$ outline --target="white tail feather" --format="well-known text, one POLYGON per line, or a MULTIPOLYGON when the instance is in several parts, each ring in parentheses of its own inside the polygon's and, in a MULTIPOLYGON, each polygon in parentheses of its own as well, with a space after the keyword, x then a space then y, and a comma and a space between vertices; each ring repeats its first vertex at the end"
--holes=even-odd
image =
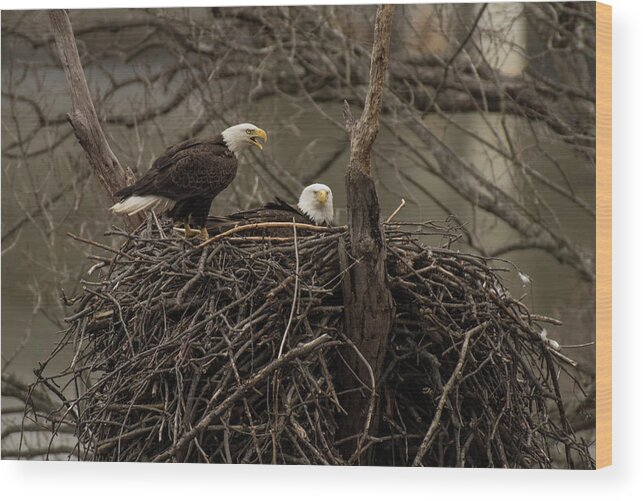
POLYGON ((118 214, 125 214, 131 216, 143 210, 152 209, 158 206, 162 208, 167 207, 172 201, 164 197, 151 195, 143 196, 133 195, 113 205, 110 210, 118 214))

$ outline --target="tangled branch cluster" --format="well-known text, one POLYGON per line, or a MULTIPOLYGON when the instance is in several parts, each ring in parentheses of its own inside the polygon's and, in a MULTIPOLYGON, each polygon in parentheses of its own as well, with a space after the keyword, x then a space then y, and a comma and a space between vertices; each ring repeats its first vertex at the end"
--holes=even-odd
POLYGON ((70 424, 77 430, 77 458, 101 461, 178 461, 239 463, 432 465, 439 466, 551 467, 562 458, 564 466, 585 468, 594 466, 585 443, 575 437, 565 417, 557 380, 566 359, 539 337, 539 322, 550 320, 532 315, 506 291, 490 261, 448 249, 456 234, 435 224, 387 225, 388 274, 397 312, 382 378, 376 385, 377 404, 369 408, 368 423, 359 437, 339 437, 344 402, 357 392, 373 396, 373 381, 359 381, 346 365, 346 350, 358 349, 343 335, 342 276, 350 270, 350 246, 346 231, 341 228, 311 235, 273 238, 239 232, 200 248, 172 234, 168 225, 151 219, 138 233, 125 235, 126 242, 100 263, 102 276, 95 282, 84 281, 84 293, 76 299, 77 311, 52 358, 72 355, 69 369, 48 375, 47 363, 42 366, 36 388, 43 385, 59 396, 61 411, 43 416, 34 406, 27 417, 52 420, 55 427, 70 424), (349 458, 340 454, 342 443, 357 438, 358 450, 349 458), (438 238, 442 244, 431 248, 421 241, 438 238), (339 256, 339 240, 343 240, 349 255, 339 256), (339 264, 348 261, 348 271, 339 264))

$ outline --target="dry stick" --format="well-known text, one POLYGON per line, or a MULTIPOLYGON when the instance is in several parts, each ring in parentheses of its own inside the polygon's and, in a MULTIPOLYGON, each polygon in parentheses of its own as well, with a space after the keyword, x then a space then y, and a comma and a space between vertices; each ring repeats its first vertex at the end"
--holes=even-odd
POLYGON ((394 212, 389 216, 385 222, 385 224, 389 224, 397 215, 406 204, 406 202, 404 198, 402 198, 400 204, 394 212))
POLYGON ((549 353, 560 360, 561 361, 566 363, 572 366, 573 367, 577 367, 579 363, 569 357, 552 348, 548 346, 546 348, 549 353))
MULTIPOLYGON (((545 349, 544 351, 546 359, 547 366, 556 396, 555 400, 559 413, 561 423, 565 432, 573 436, 573 430, 567 418, 558 380, 558 376, 551 354, 550 350, 545 349)), ((570 443, 567 440, 564 444, 568 468, 574 469, 574 465, 572 456, 570 443)))
POLYGON ((440 422, 442 412, 447 401, 448 396, 457 381, 460 377, 462 369, 467 352, 470 339, 473 335, 485 329, 489 323, 489 320, 473 328, 466 332, 462 346, 459 359, 454 371, 448 381, 445 385, 433 419, 429 428, 419 448, 412 465, 415 466, 420 466, 423 458, 431 444, 440 422))
POLYGON ((530 318, 532 321, 543 322, 551 324, 558 326, 562 326, 563 322, 557 319, 547 316, 539 314, 530 313, 527 317, 523 314, 523 318, 530 318))
MULTIPOLYGON (((235 403, 240 398, 253 388, 264 381, 271 374, 283 366, 313 351, 324 344, 329 344, 332 338, 327 333, 310 342, 296 347, 272 362, 248 379, 236 389, 233 393, 214 409, 209 412, 187 433, 173 446, 165 452, 155 457, 153 461, 157 462, 165 460, 169 458, 207 427, 214 418, 220 415, 235 403)), ((209 407, 214 403, 210 400, 209 407)))
MULTIPOLYGON (((75 235, 70 232, 67 232, 66 235, 71 238, 78 241, 86 244, 91 245, 109 252, 135 260, 131 256, 119 249, 115 249, 107 245, 75 235)), ((68 321, 68 319, 74 319, 74 316, 70 317, 66 317, 65 320, 68 321)))
POLYGON ((299 281, 300 263, 297 239, 297 227, 293 225, 295 254, 295 283, 294 287, 293 300, 289 317, 280 346, 278 354, 278 358, 282 357, 283 350, 292 322, 297 303, 297 297, 299 289, 299 281))
POLYGON ((222 239, 232 234, 258 229, 267 228, 295 228, 312 231, 328 233, 333 233, 346 230, 346 226, 334 227, 317 226, 303 223, 277 222, 267 222, 265 223, 256 223, 235 227, 208 239, 197 246, 197 248, 200 248, 222 239))

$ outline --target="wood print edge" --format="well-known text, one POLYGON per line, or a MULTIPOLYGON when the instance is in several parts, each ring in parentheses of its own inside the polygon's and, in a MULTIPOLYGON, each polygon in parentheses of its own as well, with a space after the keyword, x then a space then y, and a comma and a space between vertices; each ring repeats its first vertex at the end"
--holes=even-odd
POLYGON ((601 468, 612 464, 612 275, 612 230, 611 226, 612 212, 612 41, 612 6, 596 2, 596 133, 597 137, 596 150, 596 282, 596 467, 601 468))

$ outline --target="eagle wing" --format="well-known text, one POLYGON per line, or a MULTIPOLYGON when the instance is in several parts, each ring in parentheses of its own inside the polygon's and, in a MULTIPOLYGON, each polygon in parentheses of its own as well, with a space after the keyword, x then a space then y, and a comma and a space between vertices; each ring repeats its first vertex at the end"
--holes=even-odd
MULTIPOLYGON (((297 206, 289 203, 277 197, 274 201, 266 203, 263 207, 238 212, 222 217, 209 217, 207 223, 207 229, 212 234, 216 234, 238 226, 250 224, 269 222, 292 222, 294 217, 296 223, 310 224, 314 224, 309 217, 302 213, 297 206)), ((292 230, 286 228, 286 232, 282 231, 278 228, 270 229, 270 233, 276 236, 283 236, 284 233, 288 236, 292 234, 292 230)))
POLYGON ((159 157, 155 160, 149 171, 134 184, 118 192, 115 196, 126 197, 133 195, 143 196, 150 195, 162 196, 175 201, 197 196, 215 196, 232 182, 236 174, 237 168, 236 157, 226 146, 220 136, 212 140, 190 140, 171 146, 159 157))

